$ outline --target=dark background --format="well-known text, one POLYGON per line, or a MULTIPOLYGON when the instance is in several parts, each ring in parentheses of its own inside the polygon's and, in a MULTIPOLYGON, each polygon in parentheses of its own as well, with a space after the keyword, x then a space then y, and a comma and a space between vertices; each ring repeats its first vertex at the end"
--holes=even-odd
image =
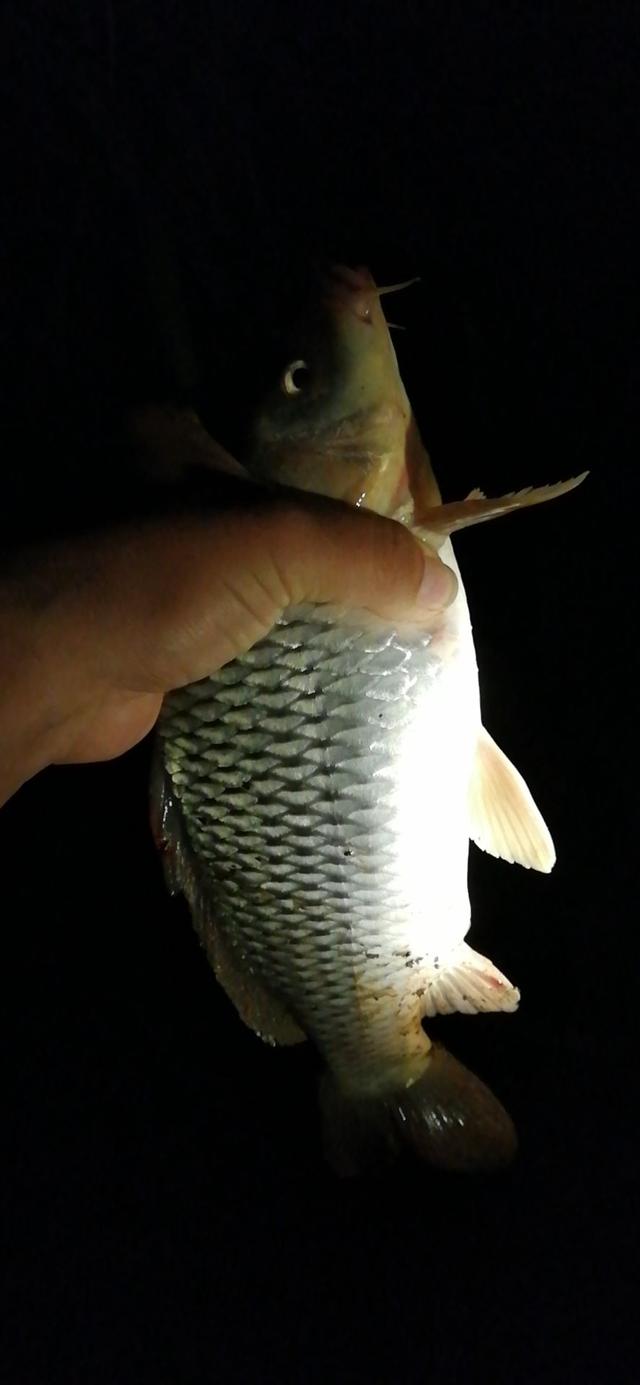
POLYGON ((517 1119, 522 1150, 508 1174, 470 1181, 409 1167, 377 1181, 337 1182, 321 1160, 314 1057, 305 1049, 273 1053, 245 1030, 211 977, 182 905, 167 898, 146 822, 147 745, 111 765, 53 770, 26 786, 2 812, 3 1011, 6 1018, 2 1190, 7 1212, 4 1370, 12 1385, 61 1382, 349 1381, 633 1381, 637 1219, 636 680, 637 425, 638 29, 635 5, 385 5, 129 4, 25 4, 4 6, 1 21, 2 532, 7 546, 113 518, 140 504, 139 485, 117 437, 125 408, 142 399, 195 400, 217 435, 231 442, 251 404, 271 335, 317 257, 369 264, 379 281, 421 275, 421 286, 392 302, 401 367, 446 499, 480 486, 490 495, 591 470, 581 490, 549 507, 462 535, 456 545, 472 606, 487 725, 529 780, 555 836, 559 863, 549 879, 471 855, 474 939, 522 988, 518 1015, 443 1021, 447 1044, 491 1084, 517 1119))

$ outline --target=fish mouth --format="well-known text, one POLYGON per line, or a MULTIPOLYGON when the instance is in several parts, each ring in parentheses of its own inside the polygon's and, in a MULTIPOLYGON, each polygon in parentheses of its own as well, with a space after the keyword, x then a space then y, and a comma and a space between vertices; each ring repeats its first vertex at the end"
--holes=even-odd
POLYGON ((323 297, 326 304, 331 307, 350 310, 360 321, 372 325, 371 306, 377 295, 375 280, 367 268, 362 266, 354 269, 341 265, 335 265, 328 273, 325 280, 323 297))

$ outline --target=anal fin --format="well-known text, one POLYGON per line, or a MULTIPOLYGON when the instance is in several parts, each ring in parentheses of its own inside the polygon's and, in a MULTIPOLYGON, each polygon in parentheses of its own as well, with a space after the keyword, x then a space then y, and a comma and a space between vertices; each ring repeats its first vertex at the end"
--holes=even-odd
POLYGON ((469 793, 469 835, 479 848, 501 859, 546 873, 550 872, 556 860, 554 844, 548 829, 525 781, 483 727, 480 733, 469 793))
POLYGON ((437 1015, 456 1013, 511 1012, 516 1010, 520 997, 519 991, 494 965, 489 959, 476 952, 463 942, 441 959, 433 959, 432 965, 424 970, 429 977, 422 1003, 422 1016, 428 1018, 437 1015))

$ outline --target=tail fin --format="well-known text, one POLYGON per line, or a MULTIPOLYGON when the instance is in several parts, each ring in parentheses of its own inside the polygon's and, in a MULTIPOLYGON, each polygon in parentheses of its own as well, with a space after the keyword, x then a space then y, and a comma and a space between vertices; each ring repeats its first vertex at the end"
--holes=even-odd
POLYGON ((491 1171, 506 1166, 516 1154, 517 1138, 511 1119, 498 1100, 482 1082, 440 1045, 433 1043, 427 1067, 419 1079, 409 1087, 382 1098, 355 1099, 341 1091, 330 1074, 326 1073, 321 1085, 320 1100, 323 1119, 325 1155, 336 1173, 343 1176, 376 1171, 405 1151, 441 1169, 463 1172, 491 1171))

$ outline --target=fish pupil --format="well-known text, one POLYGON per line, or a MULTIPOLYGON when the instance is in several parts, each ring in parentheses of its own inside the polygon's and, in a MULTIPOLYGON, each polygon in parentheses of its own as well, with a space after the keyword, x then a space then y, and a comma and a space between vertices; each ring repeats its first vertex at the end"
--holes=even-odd
POLYGON ((284 374, 282 382, 285 393, 292 395, 301 393, 308 384, 310 377, 310 370, 306 362, 299 360, 291 363, 288 367, 284 374))

